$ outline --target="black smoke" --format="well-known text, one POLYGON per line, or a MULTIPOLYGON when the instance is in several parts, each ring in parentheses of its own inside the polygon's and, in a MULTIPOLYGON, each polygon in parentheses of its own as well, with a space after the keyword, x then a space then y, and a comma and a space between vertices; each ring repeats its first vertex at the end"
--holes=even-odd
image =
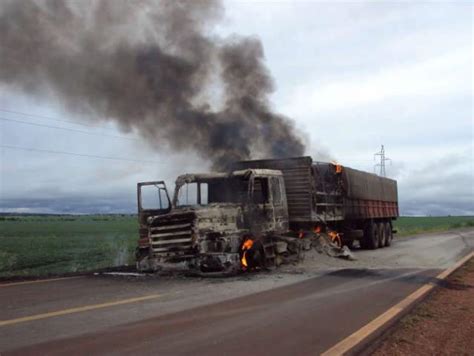
POLYGON ((234 160, 262 157, 280 157, 302 155, 305 149, 301 139, 296 133, 291 120, 272 111, 268 98, 274 89, 272 78, 265 65, 263 47, 258 39, 236 36, 221 38, 211 34, 212 27, 223 15, 223 8, 220 2, 195 0, 179 1, 114 1, 84 0, 79 1, 51 0, 2 0, 0 4, 0 83, 36 96, 54 93, 70 112, 116 121, 124 131, 136 130, 150 145, 158 148, 164 145, 180 151, 194 151, 205 159, 212 161, 214 168, 223 168, 234 160))

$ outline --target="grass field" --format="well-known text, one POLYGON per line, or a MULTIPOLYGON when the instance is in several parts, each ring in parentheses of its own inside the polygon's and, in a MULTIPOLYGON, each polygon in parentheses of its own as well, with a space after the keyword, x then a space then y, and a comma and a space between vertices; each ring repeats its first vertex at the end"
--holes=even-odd
MULTIPOLYGON (((134 263, 134 254, 138 228, 136 216, 126 215, 113 215, 107 216, 0 216, 0 277, 25 276, 35 275, 40 276, 85 271, 134 263)), ((403 217, 396 221, 395 226, 399 231, 398 236, 403 236, 432 231, 441 231, 470 226, 474 226, 474 217, 403 217)))
POLYGON ((138 228, 136 216, 123 216, 119 215, 105 216, 100 216, 24 216, 16 217, 6 216, 0 218, 0 277, 34 275, 60 274, 90 270, 133 263, 134 253, 138 228))
POLYGON ((404 236, 413 235, 425 232, 430 232, 443 231, 466 227, 474 227, 474 216, 447 216, 445 217, 401 217, 396 220, 394 226, 398 231, 397 236, 404 236))

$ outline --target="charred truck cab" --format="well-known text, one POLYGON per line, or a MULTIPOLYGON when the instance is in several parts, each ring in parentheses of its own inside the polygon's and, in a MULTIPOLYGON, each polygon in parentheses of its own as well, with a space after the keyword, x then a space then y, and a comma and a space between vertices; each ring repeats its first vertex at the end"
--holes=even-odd
POLYGON ((272 235, 288 232, 289 223, 285 187, 282 173, 278 170, 262 169, 243 169, 230 173, 188 174, 177 177, 174 198, 170 200, 164 181, 138 183, 137 187, 140 236, 137 251, 137 268, 142 271, 154 271, 179 269, 201 274, 233 274, 247 267, 270 265, 274 264, 272 251, 273 245, 265 243, 272 235), (145 204, 153 200, 155 206, 145 204))

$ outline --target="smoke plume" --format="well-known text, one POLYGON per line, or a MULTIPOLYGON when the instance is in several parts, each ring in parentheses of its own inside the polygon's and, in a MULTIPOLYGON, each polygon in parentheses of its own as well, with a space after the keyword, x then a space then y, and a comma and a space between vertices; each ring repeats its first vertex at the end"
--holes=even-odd
POLYGON ((0 83, 39 97, 51 93, 57 96, 69 111, 83 115, 92 115, 117 122, 123 130, 136 132, 155 148, 166 146, 181 151, 194 151, 202 157, 212 161, 214 168, 224 168, 234 160, 262 157, 280 157, 302 155, 305 148, 290 119, 273 112, 268 99, 274 88, 272 79, 264 63, 264 53, 260 41, 255 38, 232 36, 224 39, 212 34, 212 27, 223 15, 223 8, 220 2, 199 0, 187 1, 109 1, 87 0, 78 1, 52 0, 33 1, 3 0, 0 5, 0 83))

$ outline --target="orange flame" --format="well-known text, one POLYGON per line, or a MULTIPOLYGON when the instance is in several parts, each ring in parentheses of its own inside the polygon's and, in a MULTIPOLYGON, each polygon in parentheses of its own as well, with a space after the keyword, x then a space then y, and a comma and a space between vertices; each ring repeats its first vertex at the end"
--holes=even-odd
POLYGON ((321 231, 321 227, 322 226, 318 225, 316 226, 315 226, 313 230, 315 234, 316 233, 320 233, 321 231))
POLYGON ((342 246, 342 241, 340 235, 340 234, 335 231, 328 231, 328 236, 331 238, 332 242, 336 244, 340 247, 342 246))
POLYGON ((242 246, 242 250, 246 250, 250 249, 253 245, 254 241, 250 239, 247 239, 242 246))
POLYGON ((241 260, 241 263, 244 268, 244 269, 248 267, 248 263, 246 258, 246 254, 249 249, 253 246, 254 242, 252 239, 247 239, 243 244, 241 249, 242 249, 243 252, 241 260))
POLYGON ((330 162, 335 166, 335 173, 338 174, 342 173, 343 169, 343 166, 334 161, 330 162))

